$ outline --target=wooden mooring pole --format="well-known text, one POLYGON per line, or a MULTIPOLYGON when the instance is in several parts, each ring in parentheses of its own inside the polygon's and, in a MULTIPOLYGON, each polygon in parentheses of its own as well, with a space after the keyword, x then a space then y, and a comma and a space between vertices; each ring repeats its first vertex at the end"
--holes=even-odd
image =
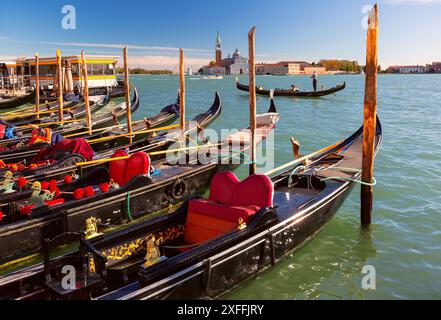
POLYGON ((35 98, 35 106, 36 116, 38 120, 40 117, 39 106, 40 102, 40 86, 39 67, 39 55, 37 52, 35 55, 35 73, 36 77, 35 92, 36 93, 35 98))
POLYGON ((59 102, 58 111, 58 120, 62 126, 64 118, 63 105, 63 76, 62 67, 61 54, 60 50, 56 49, 57 73, 57 78, 56 80, 58 84, 57 90, 58 88, 58 104, 59 102))
POLYGON ((180 95, 179 93, 180 101, 180 127, 182 131, 183 135, 185 131, 185 97, 186 93, 185 84, 185 69, 184 71, 185 55, 183 49, 180 49, 179 69, 180 85, 180 95))
POLYGON ((90 107, 89 96, 88 78, 87 65, 85 57, 84 51, 83 49, 81 53, 82 71, 82 77, 84 82, 83 89, 83 94, 85 102, 86 114, 86 124, 89 131, 88 131, 90 136, 92 133, 92 123, 90 107))
POLYGON ((127 45, 124 49, 124 71, 125 93, 126 110, 127 118, 127 131, 129 134, 130 143, 132 143, 133 142, 132 129, 131 112, 130 99, 130 91, 129 78, 128 57, 128 49, 127 45))
POLYGON ((248 35, 249 57, 249 97, 250 119, 250 147, 251 145, 250 154, 250 159, 249 174, 251 175, 256 173, 256 137, 255 133, 256 127, 256 96, 255 73, 255 35, 256 27, 253 27, 250 31, 248 35))
MULTIPOLYGON (((368 29, 367 34, 366 65, 365 97, 364 102, 364 116, 363 139, 362 177, 361 181, 372 184, 374 175, 374 164, 377 109, 377 89, 378 55, 378 7, 376 4, 369 15, 368 29)), ((373 186, 369 185, 361 185, 361 223, 363 227, 368 227, 371 223, 372 219, 373 199, 373 186)))

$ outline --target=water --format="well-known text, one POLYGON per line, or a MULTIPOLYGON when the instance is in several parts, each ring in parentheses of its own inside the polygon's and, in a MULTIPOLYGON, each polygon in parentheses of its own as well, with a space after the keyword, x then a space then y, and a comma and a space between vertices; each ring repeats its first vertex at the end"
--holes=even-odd
MULTIPOLYGON (((249 281, 226 297, 233 299, 441 299, 441 184, 438 180, 441 176, 441 92, 433 89, 441 87, 441 75, 381 75, 379 79, 379 103, 378 112, 384 128, 384 143, 376 161, 375 175, 379 184, 375 188, 373 223, 370 231, 361 231, 359 220, 359 188, 355 189, 335 217, 314 240, 279 264, 249 281), (377 279, 376 290, 366 291, 361 288, 362 269, 365 264, 375 266, 377 279)), ((327 88, 346 80, 347 88, 333 96, 317 99, 276 98, 276 105, 282 116, 275 133, 277 165, 293 159, 289 137, 294 136, 299 139, 304 154, 308 153, 347 137, 361 125, 363 114, 364 76, 323 76, 319 79, 327 88)), ((222 116, 211 126, 216 129, 248 126, 248 95, 235 89, 235 78, 225 76, 223 80, 193 80, 186 78, 188 118, 207 109, 213 99, 214 90, 220 92, 223 104, 222 116)), ((173 76, 140 76, 131 78, 140 91, 142 108, 136 117, 140 118, 143 111, 152 116, 158 107, 170 103, 178 86, 178 78, 173 76)), ((257 83, 265 87, 289 87, 293 82, 302 89, 311 89, 309 77, 257 77, 257 83)), ((268 107, 268 98, 257 97, 258 111, 263 113, 268 107)), ((243 176, 246 171, 243 167, 238 173, 243 176)), ((242 82, 246 83, 247 77, 242 77, 242 82)))
MULTIPOLYGON (((441 299, 441 216, 441 184, 438 179, 441 175, 441 131, 441 92, 433 88, 441 88, 441 75, 385 75, 379 77, 379 104, 378 111, 384 128, 384 141, 376 162, 375 175, 379 184, 375 187, 373 223, 370 231, 361 231, 359 220, 359 188, 355 189, 335 217, 314 240, 273 268, 269 269, 225 297, 231 299, 441 299), (362 269, 366 265, 375 266, 377 278, 376 290, 368 291, 361 289, 362 269)), ((289 137, 294 136, 300 141, 302 154, 309 153, 349 136, 361 125, 363 114, 364 76, 323 76, 318 80, 328 88, 346 80, 348 88, 334 95, 319 99, 276 98, 276 104, 281 117, 275 132, 275 153, 277 166, 293 159, 289 137)), ((222 115, 211 127, 217 130, 224 128, 240 128, 248 126, 248 95, 235 89, 235 77, 225 77, 221 80, 187 79, 187 120, 205 110, 212 104, 215 90, 219 91, 223 104, 222 115)), ((138 119, 156 114, 160 108, 174 101, 178 84, 178 76, 132 76, 131 80, 138 88, 141 100, 141 108, 133 117, 138 119)), ((289 87, 293 82, 302 89, 311 90, 311 80, 307 77, 257 77, 257 83, 265 87, 289 87)), ((268 97, 257 97, 258 112, 265 112, 268 108, 268 97)), ((242 168, 237 171, 242 178, 248 169, 242 168)), ((241 81, 246 84, 247 78, 242 77, 241 81)), ((113 104, 123 99, 116 99, 113 104)))

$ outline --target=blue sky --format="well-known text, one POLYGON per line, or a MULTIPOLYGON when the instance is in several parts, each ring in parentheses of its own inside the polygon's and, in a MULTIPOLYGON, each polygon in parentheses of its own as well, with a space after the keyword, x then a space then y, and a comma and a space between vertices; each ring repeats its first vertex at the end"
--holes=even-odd
MULTIPOLYGON (((178 47, 186 48, 187 63, 198 67, 212 59, 215 37, 218 29, 221 33, 224 57, 237 47, 242 53, 247 54, 247 34, 251 26, 256 25, 256 53, 258 61, 299 60, 316 61, 322 58, 335 58, 357 60, 364 64, 366 31, 362 27, 362 7, 374 3, 367 0, 241 0, 211 0, 115 1, 52 0, 40 1, 19 0, 3 2, 0 14, 0 59, 18 56, 31 56, 37 51, 43 56, 54 55, 55 49, 60 48, 64 54, 77 54, 84 48, 88 54, 112 54, 121 55, 123 45, 129 45, 131 66, 174 68, 177 63, 178 47), (61 8, 68 3, 76 8, 76 30, 66 30, 61 27, 62 17, 61 8)), ((398 64, 424 64, 441 60, 441 0, 380 0, 380 43, 379 62, 383 67, 398 64)))

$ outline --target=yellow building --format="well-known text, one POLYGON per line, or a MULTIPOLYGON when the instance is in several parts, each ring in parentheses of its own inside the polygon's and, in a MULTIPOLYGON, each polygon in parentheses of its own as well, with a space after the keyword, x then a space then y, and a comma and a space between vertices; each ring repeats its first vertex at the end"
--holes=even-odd
MULTIPOLYGON (((116 70, 117 56, 97 56, 87 55, 86 60, 88 76, 88 84, 90 88, 113 87, 118 85, 116 70)), ((56 57, 39 58, 39 73, 41 86, 52 87, 57 68, 56 63, 56 57)), ((81 56, 79 55, 62 57, 63 62, 67 60, 70 62, 71 66, 74 85, 81 88, 84 81, 81 70, 81 56)), ((31 86, 35 85, 36 78, 35 75, 35 58, 31 58, 24 61, 26 75, 30 76, 30 84, 31 86)))

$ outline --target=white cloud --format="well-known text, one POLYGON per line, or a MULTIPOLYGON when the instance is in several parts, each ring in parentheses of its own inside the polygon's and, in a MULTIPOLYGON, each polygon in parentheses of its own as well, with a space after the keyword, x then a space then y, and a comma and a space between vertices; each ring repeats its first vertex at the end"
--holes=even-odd
MULTIPOLYGON (((126 45, 124 44, 105 44, 81 42, 40 42, 40 44, 49 45, 63 46, 78 47, 100 48, 119 49, 123 49, 126 45)), ((148 50, 152 51, 171 52, 175 52, 179 50, 179 48, 175 47, 150 46, 139 45, 127 45, 129 50, 148 50)), ((188 48, 184 48, 185 51, 190 52, 208 52, 208 50, 200 49, 188 48)))
POLYGON ((5 36, 0 36, 0 41, 2 40, 6 40, 9 39, 5 36))
MULTIPOLYGON (((179 60, 178 56, 174 57, 166 56, 162 56, 144 55, 142 56, 129 56, 128 63, 130 68, 140 67, 147 69, 168 69, 176 72, 178 66, 179 60)), ((196 68, 202 67, 208 63, 208 59, 192 58, 185 58, 185 65, 190 65, 196 68)), ((119 65, 122 66, 122 61, 119 61, 119 65)))

